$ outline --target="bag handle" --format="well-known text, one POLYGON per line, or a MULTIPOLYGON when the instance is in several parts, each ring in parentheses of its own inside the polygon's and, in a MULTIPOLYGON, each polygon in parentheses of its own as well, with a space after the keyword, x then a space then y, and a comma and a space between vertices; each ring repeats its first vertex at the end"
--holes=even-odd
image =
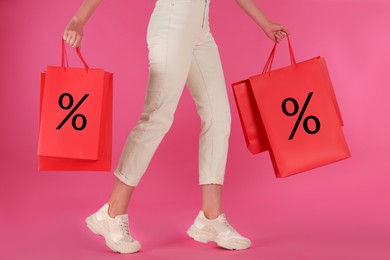
MULTIPOLYGON (((262 72, 262 74, 266 73, 267 72, 270 74, 272 67, 272 65, 276 50, 276 47, 278 43, 276 40, 273 48, 266 63, 262 72)), ((289 48, 290 59, 291 65, 296 64, 296 62, 294 54, 292 48, 290 39, 287 33, 288 46, 289 48)))
MULTIPOLYGON (((62 39, 62 43, 61 60, 61 67, 65 68, 65 64, 66 62, 66 67, 69 68, 68 60, 66 50, 65 43, 64 39, 62 39)), ((78 56, 83 64, 86 70, 88 71, 89 67, 84 59, 82 55, 79 47, 77 47, 76 50, 76 52, 78 56)))

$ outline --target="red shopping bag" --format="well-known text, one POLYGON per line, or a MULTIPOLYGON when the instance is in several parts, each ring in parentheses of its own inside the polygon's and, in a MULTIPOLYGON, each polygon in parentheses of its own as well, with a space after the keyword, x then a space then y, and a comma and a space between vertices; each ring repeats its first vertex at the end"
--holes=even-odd
POLYGON ((262 120, 269 144, 270 154, 277 177, 284 177, 292 175, 347 158, 351 156, 342 131, 342 119, 324 59, 319 56, 296 64, 289 37, 287 37, 292 65, 271 71, 277 43, 276 43, 262 74, 254 76, 249 79, 253 94, 262 120))
POLYGON ((111 170, 112 126, 112 83, 113 77, 112 73, 106 72, 102 69, 93 69, 88 67, 77 47, 76 51, 85 68, 74 68, 64 67, 67 60, 64 41, 62 41, 62 61, 60 67, 48 66, 46 71, 41 73, 41 86, 39 139, 38 146, 39 170, 111 170))
POLYGON ((249 80, 246 80, 231 84, 232 85, 235 101, 237 107, 244 136, 246 144, 249 150, 252 154, 256 154, 268 150, 269 148, 267 137, 265 133, 264 127, 259 113, 257 107, 252 91, 249 80))
MULTIPOLYGON (((246 144, 249 150, 253 154, 255 154, 263 152, 269 149, 269 145, 268 140, 261 117, 259 113, 255 99, 251 88, 249 79, 247 79, 242 81, 234 83, 232 85, 235 101, 239 114, 241 124, 246 144)), ((276 44, 275 44, 267 61, 266 65, 264 69, 269 66, 270 63, 276 48, 276 44)))

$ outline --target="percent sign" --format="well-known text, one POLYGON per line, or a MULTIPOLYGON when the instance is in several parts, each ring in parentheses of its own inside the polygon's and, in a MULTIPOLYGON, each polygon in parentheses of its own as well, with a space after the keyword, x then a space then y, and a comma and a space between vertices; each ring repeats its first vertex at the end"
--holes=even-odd
MULTIPOLYGON (((305 117, 303 123, 303 127, 306 133, 311 134, 316 134, 320 129, 320 122, 318 118, 312 115, 305 117), (311 118, 315 123, 315 128, 314 130, 310 130, 308 124, 308 122, 311 118)), ((299 106, 297 101, 293 98, 289 97, 289 98, 284 99, 282 103, 282 110, 285 115, 289 116, 293 116, 297 114, 299 110, 299 106), (292 112, 287 111, 287 102, 292 102, 294 108, 292 112)), ((305 112, 308 105, 313 94, 313 92, 309 92, 302 109, 298 116, 298 118, 289 137, 289 140, 293 139, 299 125, 305 112)))
MULTIPOLYGON (((87 118, 82 114, 77 114, 73 116, 72 121, 72 125, 74 129, 80 131, 84 129, 86 127, 87 123, 87 118), (82 120, 82 124, 79 128, 76 124, 76 121, 79 116, 82 120)), ((66 110, 70 109, 73 105, 73 97, 71 94, 67 93, 62 93, 64 94, 61 94, 58 101, 59 105, 62 109, 66 110), (67 105, 64 105, 64 101, 63 103, 65 97, 67 97, 69 101, 67 105)), ((85 94, 82 98, 73 108, 57 127, 58 130, 62 128, 62 127, 69 119, 80 106, 86 99, 89 95, 90 94, 85 94)))

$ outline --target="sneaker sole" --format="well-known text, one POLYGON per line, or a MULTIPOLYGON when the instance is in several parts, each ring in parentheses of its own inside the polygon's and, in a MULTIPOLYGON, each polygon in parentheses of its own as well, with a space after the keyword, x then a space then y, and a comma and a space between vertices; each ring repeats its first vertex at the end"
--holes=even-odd
POLYGON ((215 236, 210 236, 210 234, 206 232, 199 229, 193 225, 187 230, 187 233, 190 237, 196 241, 203 243, 207 243, 211 241, 216 241, 215 236))
POLYGON ((97 235, 104 236, 103 228, 99 224, 96 219, 94 215, 90 215, 92 216, 87 217, 85 221, 87 226, 93 233, 97 235))
POLYGON ((94 234, 99 235, 104 237, 106 244, 112 251, 117 252, 123 254, 128 254, 138 252, 141 248, 141 246, 138 241, 134 249, 125 251, 120 249, 111 239, 105 230, 98 222, 94 214, 86 218, 85 223, 86 221, 86 225, 94 234))
POLYGON ((217 243, 217 245, 223 248, 231 250, 243 250, 249 248, 249 247, 251 243, 247 241, 246 242, 241 239, 236 239, 232 238, 228 240, 223 240, 216 238, 216 236, 210 234, 192 225, 187 231, 187 234, 194 240, 198 242, 204 243, 213 242, 217 243))

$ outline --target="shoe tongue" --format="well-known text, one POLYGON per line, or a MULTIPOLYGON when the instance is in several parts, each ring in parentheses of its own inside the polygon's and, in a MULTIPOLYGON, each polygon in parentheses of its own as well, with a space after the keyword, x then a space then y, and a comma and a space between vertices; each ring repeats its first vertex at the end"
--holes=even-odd
POLYGON ((219 215, 218 218, 218 219, 222 220, 226 220, 226 215, 223 213, 219 215))
POLYGON ((115 216, 115 220, 116 219, 121 222, 128 222, 128 214, 122 214, 124 215, 119 215, 115 216))

